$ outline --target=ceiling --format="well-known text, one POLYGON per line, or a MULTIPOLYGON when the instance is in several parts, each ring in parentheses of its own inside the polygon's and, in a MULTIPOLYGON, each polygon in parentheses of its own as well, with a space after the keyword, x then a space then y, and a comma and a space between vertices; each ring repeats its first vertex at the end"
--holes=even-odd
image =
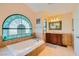
POLYGON ((79 4, 75 3, 28 3, 30 4, 26 4, 31 8, 32 8, 33 11, 38 12, 48 11, 50 13, 63 13, 72 12, 78 5, 79 7, 79 4))

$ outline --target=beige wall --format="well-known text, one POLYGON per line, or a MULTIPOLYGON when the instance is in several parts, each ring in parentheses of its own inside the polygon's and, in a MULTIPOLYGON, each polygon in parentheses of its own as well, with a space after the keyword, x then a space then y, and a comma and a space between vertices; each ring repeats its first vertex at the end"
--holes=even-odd
MULTIPOLYGON (((61 18, 62 24, 62 30, 49 30, 49 21, 47 21, 47 33, 63 33, 61 34, 65 33, 63 34, 72 33, 72 20, 73 14, 71 13, 66 13, 64 14, 58 14, 62 16, 62 20, 61 18)), ((47 17, 45 16, 47 15, 42 15, 42 20, 45 18, 43 16, 47 17)), ((51 15, 54 16, 56 15, 51 15)))
POLYGON ((49 23, 49 20, 47 20, 47 33, 60 33, 64 34, 62 33, 67 34, 68 32, 68 34, 72 33, 72 25, 73 13, 72 12, 61 14, 55 14, 45 13, 47 12, 43 13, 43 12, 39 14, 38 12, 38 16, 42 17, 42 23, 45 17, 47 18, 49 16, 54 16, 59 15, 63 17, 61 18, 62 24, 62 30, 49 30, 49 25, 48 27, 49 23))
MULTIPOLYGON (((36 26, 36 22, 35 21, 36 20, 36 17, 43 17, 43 16, 46 16, 47 14, 42 14, 42 12, 36 14, 34 11, 32 11, 32 9, 25 4, 0 4, 0 36, 2 36, 2 24, 3 24, 3 22, 5 20, 6 17, 13 14, 22 14, 28 17, 31 21, 32 22, 32 26, 33 26, 33 32, 35 32, 35 26, 36 26)), ((47 26, 47 33, 62 33, 62 34, 71 34, 72 33, 72 13, 66 13, 66 14, 59 14, 64 17, 62 18, 62 30, 49 30, 48 26, 47 26)), ((55 15, 52 15, 52 16, 55 16, 55 15)), ((42 21, 42 24, 43 24, 43 21, 42 21)), ((42 19, 43 20, 43 18, 42 19)), ((43 29, 43 27, 42 28, 43 29)), ((48 24, 47 24, 48 25, 48 24)), ((43 26, 43 25, 42 26, 43 26)))
POLYGON ((10 16, 8 15, 17 14, 21 14, 26 16, 31 20, 33 28, 33 32, 35 32, 35 19, 36 15, 35 12, 33 12, 31 8, 30 8, 25 4, 0 4, 0 36, 2 36, 2 25, 6 17, 10 16))
MULTIPOLYGON (((63 14, 57 14, 63 16, 62 20, 61 18, 62 24, 62 30, 49 30, 49 24, 48 26, 49 21, 47 19, 47 33, 52 33, 55 34, 53 33, 57 34, 55 33, 59 34, 63 34, 62 39, 63 44, 66 45, 72 45, 73 44, 72 31, 72 25, 73 13, 67 13, 63 14)), ((44 22, 43 19, 44 21, 44 17, 49 16, 52 14, 47 14, 49 15, 42 15, 42 22, 44 22)), ((55 15, 51 15, 53 16, 55 16, 55 15)))

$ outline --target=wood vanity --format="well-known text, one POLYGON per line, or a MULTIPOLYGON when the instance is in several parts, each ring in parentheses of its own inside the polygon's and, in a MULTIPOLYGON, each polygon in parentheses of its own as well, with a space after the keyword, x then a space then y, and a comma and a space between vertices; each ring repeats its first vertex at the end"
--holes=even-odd
POLYGON ((72 45, 72 41, 71 34, 67 34, 57 33, 46 33, 46 42, 49 43, 57 45, 65 46, 72 45))
POLYGON ((62 34, 58 34, 46 33, 46 42, 58 45, 63 45, 62 42, 62 34))

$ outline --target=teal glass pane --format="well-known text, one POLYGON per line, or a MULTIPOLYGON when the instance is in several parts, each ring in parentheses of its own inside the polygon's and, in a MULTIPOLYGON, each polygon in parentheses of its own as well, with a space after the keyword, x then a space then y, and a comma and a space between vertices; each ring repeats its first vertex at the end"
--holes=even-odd
POLYGON ((22 34, 26 33, 26 30, 24 25, 22 24, 20 24, 17 28, 17 34, 22 34))
POLYGON ((24 37, 32 36, 32 23, 31 22, 26 16, 18 14, 14 14, 12 15, 11 15, 5 19, 5 20, 2 27, 3 27, 3 37, 2 35, 3 39, 4 40, 14 40, 12 39, 24 37))
POLYGON ((46 32, 47 28, 47 22, 45 18, 44 20, 44 32, 46 32))

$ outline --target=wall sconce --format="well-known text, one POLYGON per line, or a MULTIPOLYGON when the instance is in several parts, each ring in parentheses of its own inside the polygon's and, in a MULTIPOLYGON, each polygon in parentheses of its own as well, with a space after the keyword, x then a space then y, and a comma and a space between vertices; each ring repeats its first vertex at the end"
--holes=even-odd
POLYGON ((61 21, 63 17, 61 16, 51 16, 49 19, 50 23, 51 22, 61 21))

